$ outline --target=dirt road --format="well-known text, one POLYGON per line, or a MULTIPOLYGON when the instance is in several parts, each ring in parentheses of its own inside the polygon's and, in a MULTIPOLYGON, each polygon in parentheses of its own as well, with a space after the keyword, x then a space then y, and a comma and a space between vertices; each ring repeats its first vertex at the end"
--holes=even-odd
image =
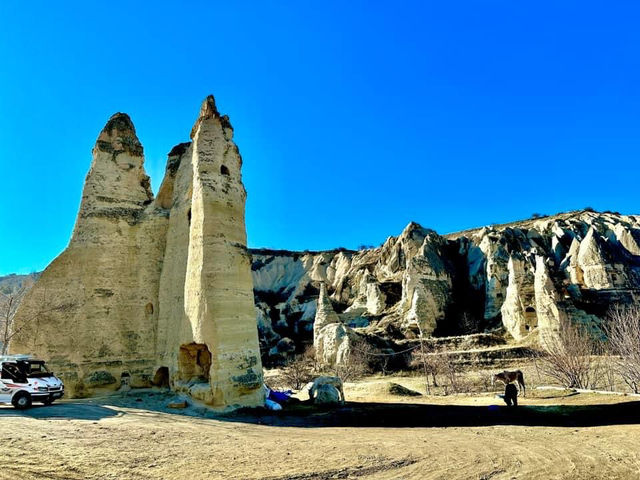
POLYGON ((167 397, 144 395, 96 401, 69 401, 48 407, 36 407, 24 413, 0 406, 0 479, 294 479, 301 480, 343 478, 378 479, 432 478, 437 479, 547 479, 640 478, 640 402, 621 397, 574 394, 546 397, 542 395, 527 397, 516 412, 502 408, 493 396, 406 399, 388 398, 366 404, 354 402, 337 411, 319 411, 303 406, 283 415, 238 414, 223 418, 202 418, 202 410, 192 409, 176 414, 165 411, 167 397))

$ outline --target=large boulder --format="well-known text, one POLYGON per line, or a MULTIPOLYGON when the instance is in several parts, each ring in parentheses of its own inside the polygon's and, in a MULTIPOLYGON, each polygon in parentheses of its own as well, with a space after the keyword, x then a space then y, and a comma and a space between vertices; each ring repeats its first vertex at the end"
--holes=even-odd
POLYGON ((332 385, 328 384, 324 384, 319 386, 316 390, 316 394, 314 400, 314 404, 319 405, 337 405, 341 404, 340 396, 339 391, 332 385))

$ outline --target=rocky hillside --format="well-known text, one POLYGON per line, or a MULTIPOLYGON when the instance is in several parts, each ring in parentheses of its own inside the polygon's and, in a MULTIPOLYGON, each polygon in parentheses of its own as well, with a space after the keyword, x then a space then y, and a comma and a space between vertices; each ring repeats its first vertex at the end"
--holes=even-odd
POLYGON ((254 290, 263 357, 267 364, 279 364, 289 355, 313 343, 313 325, 320 285, 324 282, 332 305, 344 324, 363 334, 392 344, 416 337, 421 332, 429 336, 449 336, 502 330, 516 341, 543 341, 565 319, 582 322, 596 329, 612 304, 640 301, 640 216, 584 210, 500 225, 495 225, 442 236, 415 223, 409 224, 399 236, 388 238, 381 247, 359 251, 339 250, 320 252, 252 250, 254 290))
POLYGON ((40 273, 33 273, 24 275, 12 274, 4 276, 0 276, 0 293, 7 295, 19 292, 22 290, 30 288, 39 277, 40 273))

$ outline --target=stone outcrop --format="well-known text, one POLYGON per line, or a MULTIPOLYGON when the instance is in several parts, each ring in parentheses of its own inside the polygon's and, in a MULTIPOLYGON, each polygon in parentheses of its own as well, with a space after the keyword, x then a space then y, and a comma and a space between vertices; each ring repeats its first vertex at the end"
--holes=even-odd
POLYGON ((514 340, 544 344, 544 338, 553 335, 562 321, 583 322, 596 329, 612 304, 638 302, 640 294, 640 216, 578 211, 502 225, 491 226, 443 236, 411 222, 398 237, 389 237, 380 247, 357 251, 343 249, 323 252, 252 251, 253 271, 260 335, 266 364, 279 364, 314 341, 314 320, 321 281, 326 284, 327 298, 341 323, 360 337, 392 349, 419 335, 445 336, 504 330, 514 340), (283 353, 274 347, 283 336, 295 342, 297 352, 283 353))
POLYGON ((314 322, 314 334, 313 343, 315 350, 316 359, 323 364, 332 366, 346 362, 351 352, 351 348, 355 339, 355 335, 350 327, 345 326, 335 312, 327 295, 325 282, 321 282, 320 287, 320 291, 317 303, 317 309, 314 322))
POLYGON ((85 182, 78 218, 68 248, 50 264, 24 300, 15 322, 20 332, 12 341, 11 352, 30 353, 46 358, 65 381, 72 395, 90 393, 100 387, 117 388, 123 378, 133 387, 166 382, 216 407, 263 404, 261 363, 255 317, 250 257, 247 251, 244 212, 246 194, 241 179, 241 156, 232 139, 233 131, 228 118, 218 113, 213 97, 206 98, 191 133, 191 142, 176 146, 169 154, 166 175, 155 199, 144 169, 143 149, 128 115, 120 113, 113 115, 100 134, 93 151, 93 161, 85 182), (95 381, 107 378, 117 381, 95 381))
POLYGON ((537 327, 538 322, 536 312, 534 289, 534 271, 526 260, 511 256, 508 263, 508 271, 509 273, 505 299, 501 309, 501 314, 505 328, 516 340, 521 340, 537 327))

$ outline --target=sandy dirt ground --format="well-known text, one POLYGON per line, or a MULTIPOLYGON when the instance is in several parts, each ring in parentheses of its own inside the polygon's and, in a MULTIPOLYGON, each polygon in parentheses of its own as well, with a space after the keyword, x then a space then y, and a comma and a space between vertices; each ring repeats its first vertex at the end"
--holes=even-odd
MULTIPOLYGON (((530 392, 517 410, 508 410, 493 393, 470 396, 424 397, 400 397, 387 394, 387 381, 375 380, 346 386, 347 404, 336 410, 321 410, 302 404, 277 414, 245 412, 219 417, 197 406, 178 412, 165 409, 172 396, 159 392, 140 392, 121 397, 61 402, 50 407, 36 406, 25 413, 0 405, 0 479, 295 479, 300 480, 346 478, 372 479, 627 479, 640 478, 640 403, 639 398, 538 390, 530 392)), ((410 381, 398 382, 414 388, 410 381)))

